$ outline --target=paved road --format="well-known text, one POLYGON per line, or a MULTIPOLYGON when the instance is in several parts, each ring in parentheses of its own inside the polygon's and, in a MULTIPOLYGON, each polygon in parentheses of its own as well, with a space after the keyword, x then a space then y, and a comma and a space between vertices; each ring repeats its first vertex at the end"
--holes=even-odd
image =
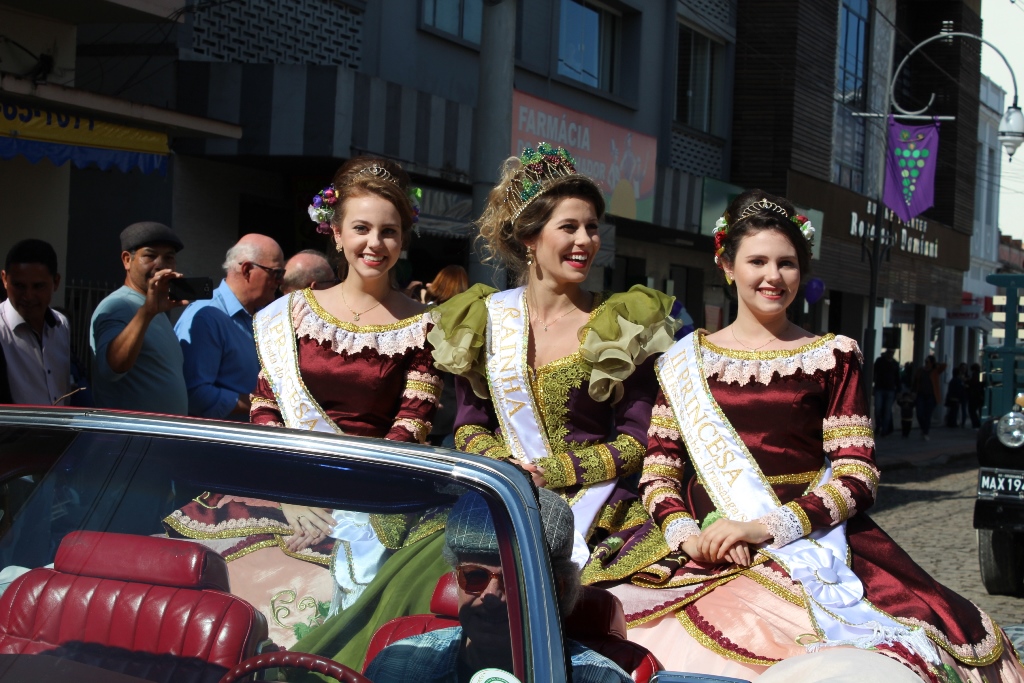
POLYGON ((978 469, 969 463, 957 463, 946 466, 901 469, 884 472, 877 502, 869 514, 888 533, 927 571, 940 582, 976 603, 985 610, 1002 626, 1024 623, 1024 598, 988 595, 981 582, 978 563, 976 531, 971 527, 978 469))

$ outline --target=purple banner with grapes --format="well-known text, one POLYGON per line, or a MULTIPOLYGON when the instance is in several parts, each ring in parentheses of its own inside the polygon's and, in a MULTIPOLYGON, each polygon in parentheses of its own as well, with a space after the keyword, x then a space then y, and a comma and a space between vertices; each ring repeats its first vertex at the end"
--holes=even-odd
POLYGON ((890 115, 884 198, 884 203, 905 223, 931 207, 934 202, 934 184, 939 138, 939 121, 923 126, 907 126, 898 122, 890 115))

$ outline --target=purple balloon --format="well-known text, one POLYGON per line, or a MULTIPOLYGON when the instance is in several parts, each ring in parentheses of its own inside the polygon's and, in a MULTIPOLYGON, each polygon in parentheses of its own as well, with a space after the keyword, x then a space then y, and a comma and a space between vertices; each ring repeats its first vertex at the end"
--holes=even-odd
POLYGON ((825 283, 820 278, 812 277, 805 283, 805 298, 808 303, 812 305, 816 303, 823 297, 825 290, 825 283))

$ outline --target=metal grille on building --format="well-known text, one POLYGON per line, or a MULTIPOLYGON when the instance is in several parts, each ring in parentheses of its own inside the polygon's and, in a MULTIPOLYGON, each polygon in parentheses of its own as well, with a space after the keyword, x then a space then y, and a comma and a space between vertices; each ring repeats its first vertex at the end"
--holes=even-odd
POLYGON ((723 177, 723 168, 724 146, 685 133, 675 129, 672 133, 670 167, 698 176, 707 176, 718 178, 723 177))
POLYGON ((249 0, 244 3, 222 3, 200 4, 194 13, 192 48, 197 55, 220 61, 254 64, 316 64, 345 66, 355 69, 360 67, 363 17, 363 12, 333 0, 249 0))

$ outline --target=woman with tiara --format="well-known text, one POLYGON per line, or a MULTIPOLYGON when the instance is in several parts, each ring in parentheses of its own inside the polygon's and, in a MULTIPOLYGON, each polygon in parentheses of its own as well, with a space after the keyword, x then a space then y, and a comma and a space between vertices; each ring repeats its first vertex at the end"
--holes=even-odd
MULTIPOLYGON (((338 285, 325 290, 304 289, 279 299, 258 313, 253 324, 262 368, 252 400, 252 423, 421 443, 428 437, 442 384, 425 341, 430 324, 422 306, 394 287, 392 272, 412 234, 417 209, 411 197, 408 175, 397 164, 381 159, 361 157, 350 160, 338 170, 331 185, 316 196, 309 212, 321 232, 331 235, 340 258, 338 285)), ((215 543, 229 562, 233 591, 267 614, 273 640, 286 648, 305 635, 314 639, 325 616, 344 611, 349 621, 368 618, 385 582, 370 585, 394 552, 416 555, 423 545, 440 542, 444 513, 428 514, 410 523, 389 516, 298 506, 217 494, 205 494, 164 520, 170 533, 215 543)), ((433 575, 434 582, 446 570, 437 545, 414 569, 413 576, 433 575)), ((349 661, 360 665, 362 652, 349 661)))
POLYGON ((527 148, 519 159, 510 157, 478 223, 481 240, 489 257, 502 264, 518 287, 500 292, 479 284, 432 310, 435 326, 428 335, 437 368, 456 374, 457 407, 455 440, 457 449, 517 463, 530 473, 535 483, 560 493, 573 507, 576 531, 573 558, 584 570, 584 581, 620 579, 668 553, 658 529, 642 537, 632 537, 629 529, 647 517, 635 496, 620 481, 640 470, 646 448, 646 434, 656 389, 653 359, 670 346, 676 325, 668 316, 673 299, 641 286, 606 298, 583 287, 600 248, 599 224, 605 201, 596 183, 575 171, 573 159, 565 150, 541 143, 536 151, 527 148), (615 565, 591 561, 588 545, 603 540, 619 549, 615 565))
POLYGON ((877 680, 898 661, 888 680, 965 681, 1020 681, 1024 672, 1003 632, 978 607, 934 581, 863 512, 873 503, 879 480, 861 370, 864 360, 854 339, 830 334, 818 338, 788 320, 787 312, 808 272, 813 226, 785 200, 754 189, 736 198, 716 227, 716 260, 737 297, 736 321, 712 334, 699 329, 678 342, 656 362, 660 391, 653 413, 640 486, 643 501, 673 553, 612 589, 626 607, 630 639, 647 646, 667 668, 750 679, 791 680, 877 680), (792 666, 812 665, 811 674, 795 675, 792 666))

